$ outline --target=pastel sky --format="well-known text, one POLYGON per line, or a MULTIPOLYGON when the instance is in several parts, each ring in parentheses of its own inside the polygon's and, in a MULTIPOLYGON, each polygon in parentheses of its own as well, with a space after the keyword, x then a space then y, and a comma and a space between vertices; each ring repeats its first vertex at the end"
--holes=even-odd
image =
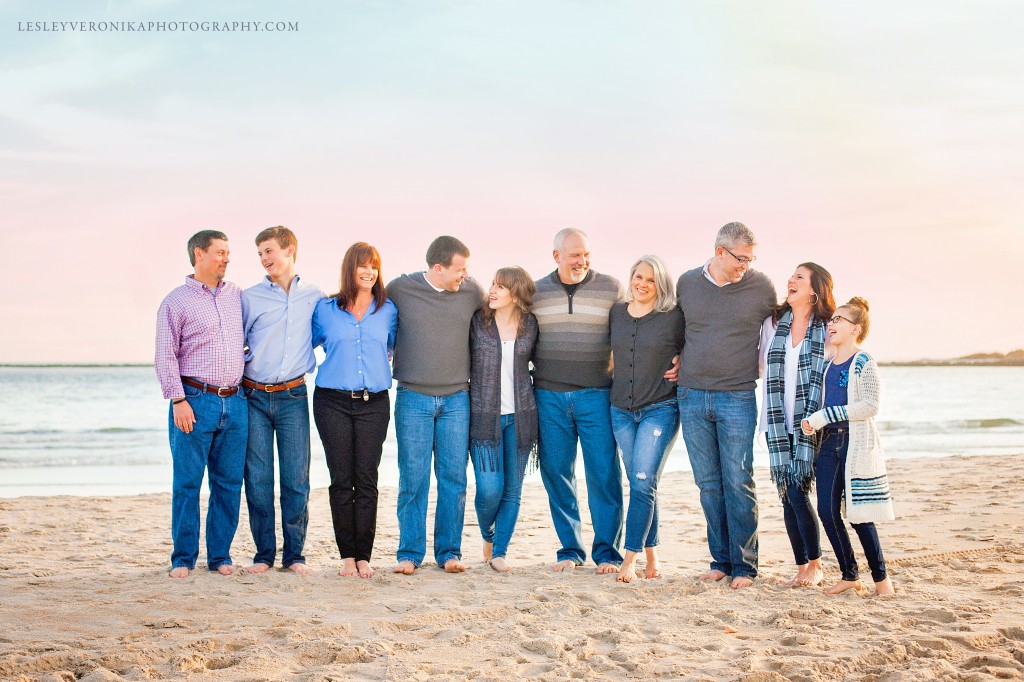
POLYGON ((0 0, 0 221, 8 241, 4 261, 14 289, 0 299, 0 362, 150 362, 156 308, 190 270, 184 242, 200 228, 222 229, 232 239, 229 278, 247 287, 263 276, 252 239, 264 227, 285 223, 299 234, 299 273, 330 291, 336 286, 341 256, 352 241, 369 240, 382 251, 385 278, 424 267, 423 254, 433 236, 451 233, 469 244, 471 273, 488 285, 496 267, 518 263, 538 277, 552 270, 551 237, 566 225, 589 231, 595 269, 626 279, 630 264, 643 253, 661 254, 676 276, 711 257, 715 230, 730 220, 743 220, 759 236, 758 265, 781 289, 798 262, 816 261, 834 273, 837 298, 862 295, 872 303, 872 333, 865 346, 885 361, 1024 348, 1019 262, 1024 250, 1024 8, 1016 1, 859 2, 855 3, 584 0, 261 2, 36 2, 0 0), (62 21, 292 21, 297 32, 44 32, 19 30, 19 22, 62 21))

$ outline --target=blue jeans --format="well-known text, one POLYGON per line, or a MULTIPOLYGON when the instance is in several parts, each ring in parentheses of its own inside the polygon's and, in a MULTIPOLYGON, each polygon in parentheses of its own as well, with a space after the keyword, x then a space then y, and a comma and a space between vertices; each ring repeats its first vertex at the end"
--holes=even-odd
MULTIPOLYGON (((823 526, 832 545, 842 572, 842 580, 855 581, 859 576, 858 564, 840 510, 845 488, 845 469, 849 437, 848 429, 826 429, 823 433, 823 438, 816 466, 818 509, 823 526)), ((873 523, 852 524, 858 536, 865 554, 874 582, 880 582, 886 578, 887 574, 884 558, 876 529, 873 523)))
MULTIPOLYGON (((784 521, 787 533, 794 555, 795 562, 798 566, 806 564, 811 560, 817 560, 821 558, 819 523, 818 517, 810 501, 810 490, 801 488, 797 483, 789 482, 786 489, 786 497, 781 500, 784 514, 784 521)), ((788 437, 791 451, 794 444, 794 436, 791 432, 788 437)))
POLYGON ((241 392, 225 398, 184 385, 185 397, 193 411, 196 420, 191 433, 185 434, 174 425, 173 406, 169 409, 169 437, 173 463, 172 502, 172 568, 183 567, 194 569, 198 557, 200 520, 200 492, 204 473, 208 468, 210 497, 206 521, 207 565, 210 570, 216 570, 219 566, 232 564, 230 549, 237 526, 245 461, 248 421, 247 401, 241 392))
POLYGON ((580 566, 585 560, 575 474, 578 441, 582 447, 590 511, 595 536, 592 548, 592 557, 596 564, 621 564, 622 558, 619 549, 623 524, 623 501, 620 464, 616 453, 610 417, 609 389, 590 388, 569 392, 558 392, 534 389, 539 415, 539 461, 542 480, 548 495, 553 524, 562 546, 557 555, 558 561, 570 560, 580 566))
POLYGON ((707 524, 709 550, 712 556, 711 569, 736 577, 756 578, 758 568, 758 512, 755 484, 753 478, 753 440, 758 416, 754 391, 709 391, 679 387, 677 393, 682 431, 707 524))
POLYGON ((492 558, 506 557, 508 546, 516 525, 521 503, 521 494, 527 458, 519 459, 515 429, 514 413, 500 416, 500 443, 496 453, 480 447, 471 447, 476 485, 475 508, 482 537, 485 542, 493 543, 492 558))
POLYGON ((611 420, 616 442, 629 484, 629 503, 625 527, 625 550, 638 553, 649 547, 655 547, 659 544, 657 492, 658 483, 669 452, 678 434, 679 418, 677 402, 674 398, 645 406, 632 412, 611 405, 611 420))
POLYGON ((295 563, 305 563, 303 549, 308 523, 310 448, 309 413, 307 389, 305 384, 291 389, 270 393, 253 389, 243 389, 247 398, 249 426, 244 481, 250 528, 257 548, 253 562, 273 566, 276 558, 275 481, 274 441, 276 436, 280 482, 280 500, 283 536, 282 566, 288 567, 295 563))
POLYGON ((399 386, 396 393, 395 416, 398 450, 399 484, 397 513, 400 533, 397 561, 409 561, 419 567, 426 553, 426 522, 432 457, 437 485, 437 497, 434 528, 434 553, 437 564, 442 567, 449 559, 461 559, 461 542, 465 510, 470 414, 468 389, 448 396, 430 396, 399 386))

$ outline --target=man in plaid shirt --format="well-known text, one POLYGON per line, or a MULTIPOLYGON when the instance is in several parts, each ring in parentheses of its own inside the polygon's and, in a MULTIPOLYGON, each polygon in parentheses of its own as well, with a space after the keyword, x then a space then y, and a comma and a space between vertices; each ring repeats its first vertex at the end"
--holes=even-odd
POLYGON ((209 472, 210 499, 206 525, 207 568, 229 576, 234 570, 229 550, 237 527, 248 431, 248 410, 244 394, 237 389, 244 367, 244 342, 240 287, 223 279, 229 260, 228 239, 221 231, 203 230, 189 238, 187 250, 195 272, 163 300, 157 315, 155 367, 165 400, 170 399, 169 432, 173 461, 171 578, 187 578, 198 559, 200 518, 199 497, 205 469, 209 472))

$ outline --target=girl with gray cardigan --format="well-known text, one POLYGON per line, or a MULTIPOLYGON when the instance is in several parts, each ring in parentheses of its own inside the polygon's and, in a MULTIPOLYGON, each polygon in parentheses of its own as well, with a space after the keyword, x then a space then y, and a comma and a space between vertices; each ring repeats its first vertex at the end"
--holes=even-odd
POLYGON ((497 272, 483 307, 473 315, 470 330, 471 369, 470 390, 470 450, 476 481, 475 507, 482 536, 484 560, 496 571, 506 572, 512 569, 504 558, 518 518, 523 480, 528 461, 535 456, 538 437, 538 419, 529 367, 538 335, 537 320, 530 311, 535 288, 532 278, 520 267, 506 267, 497 272))

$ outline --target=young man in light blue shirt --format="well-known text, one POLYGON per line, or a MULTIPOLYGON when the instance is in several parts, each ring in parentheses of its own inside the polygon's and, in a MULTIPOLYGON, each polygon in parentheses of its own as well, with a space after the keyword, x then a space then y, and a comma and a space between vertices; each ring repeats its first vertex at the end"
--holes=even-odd
POLYGON ((249 425, 244 481, 251 528, 256 547, 253 563, 247 570, 253 573, 264 573, 274 565, 277 551, 276 543, 274 442, 276 433, 279 470, 283 544, 282 565, 296 573, 307 574, 312 570, 306 566, 303 548, 308 522, 310 448, 309 411, 305 375, 317 367, 313 352, 311 322, 316 303, 324 296, 319 287, 303 282, 295 272, 297 238, 288 227, 278 226, 262 230, 255 240, 260 258, 267 275, 261 282, 245 290, 242 295, 243 322, 246 341, 245 370, 242 386, 248 399, 249 425))

